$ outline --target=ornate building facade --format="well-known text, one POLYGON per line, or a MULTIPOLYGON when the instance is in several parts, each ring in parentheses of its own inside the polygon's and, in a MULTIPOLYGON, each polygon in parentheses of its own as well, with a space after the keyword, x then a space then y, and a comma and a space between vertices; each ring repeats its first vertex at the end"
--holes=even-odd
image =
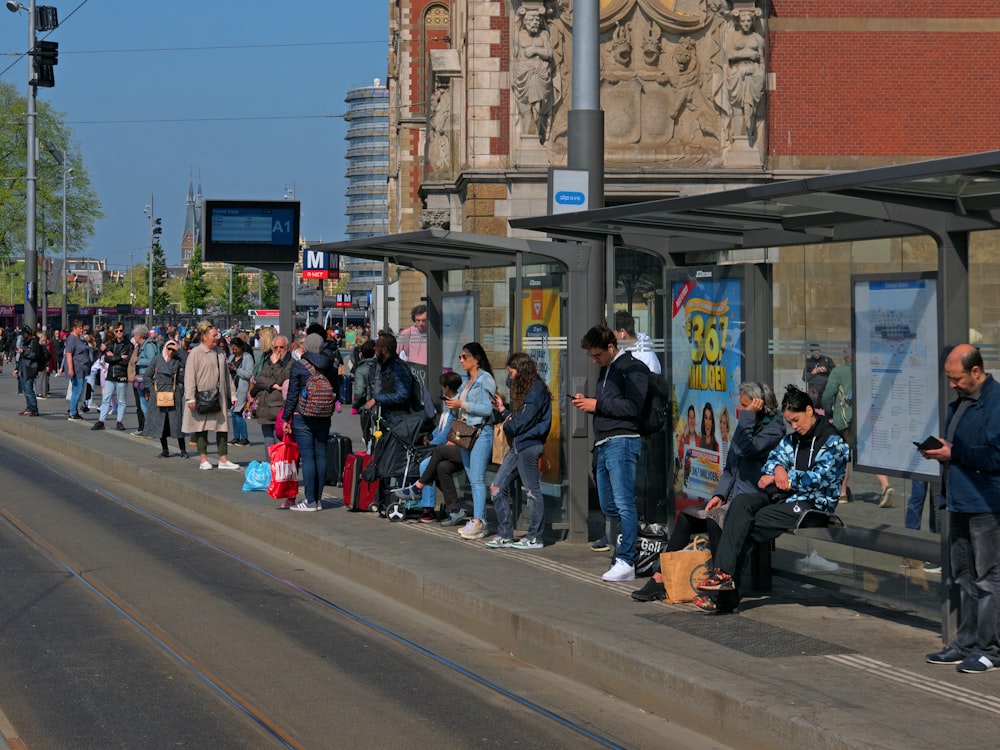
MULTIPOLYGON (((987 76, 982 61, 1000 49, 999 12, 987 4, 950 0, 930 4, 913 0, 845 0, 835 3, 784 0, 600 0, 600 91, 605 120, 606 203, 625 203, 817 173, 995 149, 1000 84, 987 76)), ((435 226, 489 234, 508 235, 507 217, 545 214, 547 167, 566 163, 567 115, 572 105, 572 0, 394 0, 390 4, 390 232, 435 226)))

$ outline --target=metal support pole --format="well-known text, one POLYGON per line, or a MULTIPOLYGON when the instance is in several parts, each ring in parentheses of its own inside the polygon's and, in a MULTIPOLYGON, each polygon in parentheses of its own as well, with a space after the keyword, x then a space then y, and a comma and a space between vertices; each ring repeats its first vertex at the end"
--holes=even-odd
POLYGON ((150 225, 149 240, 148 277, 148 294, 146 324, 148 328, 152 329, 153 323, 153 260, 154 238, 154 218, 155 214, 154 205, 154 195, 151 193, 149 205, 149 221, 150 225))
POLYGON ((61 319, 61 330, 66 331, 68 324, 68 315, 67 284, 66 277, 68 265, 67 254, 67 201, 68 179, 70 174, 74 171, 72 167, 64 170, 63 183, 62 208, 62 269, 61 296, 62 300, 61 319))
POLYGON ((599 24, 600 0, 576 0, 573 13, 572 108, 568 114, 567 166, 571 169, 588 170, 588 209, 595 209, 604 207, 604 117, 600 104, 599 24))
MULTIPOLYGON (((25 299, 23 323, 35 331, 38 322, 36 306, 37 300, 38 262, 36 244, 36 191, 37 187, 36 168, 36 87, 30 84, 34 67, 33 56, 29 58, 28 73, 27 132, 26 195, 26 242, 25 265, 25 299)), ((36 45, 35 0, 30 0, 28 9, 29 23, 28 37, 29 53, 33 53, 36 45)))

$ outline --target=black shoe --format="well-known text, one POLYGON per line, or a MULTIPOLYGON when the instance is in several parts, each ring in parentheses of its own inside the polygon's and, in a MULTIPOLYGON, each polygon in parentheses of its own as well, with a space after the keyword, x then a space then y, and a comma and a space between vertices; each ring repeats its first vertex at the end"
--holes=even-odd
POLYGON ((88 406, 84 405, 81 410, 85 413, 89 413, 90 409, 88 406))
POLYGON ((168 450, 162 450, 158 455, 158 457, 163 458, 169 458, 170 454, 168 450))
POLYGON ((79 413, 69 414, 68 419, 70 421, 81 421, 84 419, 83 418, 79 413))
POLYGON ((608 542, 607 538, 602 536, 602 537, 598 539, 592 543, 590 549, 596 552, 601 552, 610 551, 611 548, 608 542))
POLYGON ((664 584, 651 578, 642 588, 631 593, 632 600, 643 602, 664 600, 666 595, 664 584))
POLYGON ((103 423, 103 422, 97 420, 91 428, 92 431, 97 431, 106 429, 103 423))
POLYGON ((179 455, 181 459, 185 459, 189 458, 189 454, 185 451, 182 450, 179 455))
POLYGON ((126 428, 122 422, 118 421, 117 423, 116 421, 116 429, 119 431, 126 431, 126 428))

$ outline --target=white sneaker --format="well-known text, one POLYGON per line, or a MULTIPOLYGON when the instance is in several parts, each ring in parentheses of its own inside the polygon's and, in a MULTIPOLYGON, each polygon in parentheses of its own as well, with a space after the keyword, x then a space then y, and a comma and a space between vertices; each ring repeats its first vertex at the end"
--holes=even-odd
POLYGON ((293 511, 320 511, 320 506, 316 503, 312 503, 303 501, 288 508, 293 511))
POLYGON ((602 575, 602 580, 607 581, 630 581, 635 579, 635 567, 620 558, 616 558, 610 569, 602 575))
POLYGON ((467 526, 471 527, 468 532, 463 529, 459 534, 465 539, 473 540, 485 538, 488 534, 488 528, 485 521, 473 522, 467 526))
POLYGON ((458 529, 458 533, 463 536, 466 534, 471 532, 475 526, 475 519, 470 518, 462 528, 458 529))
POLYGON ((832 561, 825 559, 814 550, 810 554, 795 561, 794 565, 796 572, 803 573, 832 572, 839 570, 839 565, 832 561))
POLYGON ((228 461, 222 462, 221 460, 218 464, 218 469, 231 470, 238 470, 242 467, 238 464, 227 460, 228 461))
POLYGON ((199 466, 199 470, 210 470, 214 468, 210 462, 206 461, 202 461, 199 466))

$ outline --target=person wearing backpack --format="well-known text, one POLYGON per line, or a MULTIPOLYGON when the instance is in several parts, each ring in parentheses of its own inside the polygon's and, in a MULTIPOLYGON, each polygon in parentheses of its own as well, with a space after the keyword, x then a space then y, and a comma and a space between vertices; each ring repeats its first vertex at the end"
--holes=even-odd
POLYGON ((642 449, 641 424, 649 386, 650 371, 643 363, 619 348, 614 332, 605 325, 597 325, 590 329, 581 340, 581 346, 592 360, 600 366, 595 396, 587 397, 580 393, 569 394, 572 406, 594 416, 593 426, 595 435, 596 470, 595 477, 601 509, 606 518, 620 520, 621 542, 612 566, 601 576, 604 581, 634 581, 638 518, 635 493, 636 469, 642 449))
POLYGON ((307 337, 307 351, 292 364, 287 395, 282 414, 282 429, 286 432, 290 429, 299 449, 303 478, 304 500, 296 504, 292 501, 282 506, 297 511, 318 511, 322 509, 322 495, 326 476, 327 448, 335 399, 332 385, 324 373, 330 364, 328 358, 317 351, 311 351, 313 334, 307 337))

